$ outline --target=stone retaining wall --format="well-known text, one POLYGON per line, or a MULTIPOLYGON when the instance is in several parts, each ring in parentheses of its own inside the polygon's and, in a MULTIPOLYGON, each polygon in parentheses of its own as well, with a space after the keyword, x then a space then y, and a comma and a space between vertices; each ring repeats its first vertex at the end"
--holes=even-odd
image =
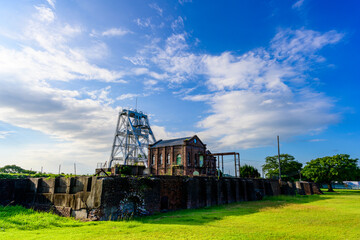
POLYGON ((249 201, 260 200, 265 196, 305 194, 321 194, 320 190, 315 183, 301 182, 283 182, 279 183, 277 180, 259 179, 225 178, 207 177, 158 176, 145 178, 129 177, 86 177, 58 178, 0 179, 0 204, 4 205, 11 204, 18 204, 37 209, 46 210, 50 209, 62 216, 72 216, 78 219, 107 220, 127 219, 135 215, 147 215, 163 211, 197 208, 243 201, 249 201))

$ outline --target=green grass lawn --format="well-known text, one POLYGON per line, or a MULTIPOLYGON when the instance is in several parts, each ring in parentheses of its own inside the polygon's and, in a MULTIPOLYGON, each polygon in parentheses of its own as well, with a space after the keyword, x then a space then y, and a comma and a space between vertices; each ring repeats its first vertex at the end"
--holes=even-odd
POLYGON ((63 218, 47 213, 41 213, 19 207, 0 207, 0 239, 48 239, 131 239, 360 239, 360 190, 338 190, 334 193, 325 193, 324 195, 302 196, 290 197, 292 196, 269 197, 262 201, 252 202, 245 202, 214 207, 195 210, 185 210, 166 213, 130 221, 116 222, 82 222, 67 218, 63 218))

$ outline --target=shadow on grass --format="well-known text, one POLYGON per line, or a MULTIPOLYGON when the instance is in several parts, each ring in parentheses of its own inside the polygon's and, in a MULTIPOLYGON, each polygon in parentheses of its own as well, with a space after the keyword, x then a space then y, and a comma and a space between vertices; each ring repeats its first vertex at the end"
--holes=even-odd
POLYGON ((303 204, 328 199, 328 197, 321 195, 310 195, 302 196, 299 195, 295 196, 280 196, 266 197, 260 201, 240 202, 217 206, 194 209, 181 210, 158 214, 141 218, 136 218, 135 221, 149 224, 168 224, 191 225, 200 225, 208 223, 212 221, 221 220, 225 217, 232 216, 242 216, 256 213, 266 208, 281 208, 290 204, 303 204))
MULTIPOLYGON (((140 218, 128 221, 133 223, 156 224, 200 225, 214 221, 221 220, 226 217, 231 216, 243 216, 260 212, 266 208, 281 208, 291 204, 303 204, 325 200, 331 198, 335 195, 351 195, 360 196, 360 190, 342 190, 332 193, 325 192, 325 195, 289 196, 280 196, 266 197, 260 201, 241 202, 216 206, 197 209, 192 209, 173 211, 140 218)), ((101 222, 89 222, 85 223, 69 218, 60 217, 54 214, 46 213, 41 213, 19 206, 12 206, 4 207, 0 206, 0 228, 14 228, 24 230, 32 230, 50 227, 77 227, 87 225, 94 225, 101 224, 101 222)))

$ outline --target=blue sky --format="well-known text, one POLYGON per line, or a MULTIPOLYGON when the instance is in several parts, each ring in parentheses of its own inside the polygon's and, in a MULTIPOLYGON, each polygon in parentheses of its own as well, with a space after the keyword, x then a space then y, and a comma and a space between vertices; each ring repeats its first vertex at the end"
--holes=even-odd
MULTIPOLYGON (((118 112, 121 108, 135 107, 135 99, 138 98, 138 108, 151 116, 150 122, 157 139, 198 135, 212 152, 227 151, 240 151, 242 164, 247 163, 260 169, 265 157, 277 153, 276 136, 280 134, 281 152, 291 154, 302 163, 318 157, 343 153, 359 158, 360 128, 359 62, 360 22, 358 1, 313 1, 309 0, 289 1, 200 1, 193 0, 165 1, 58 1, 52 0, 36 1, 5 1, 0 9, 0 165, 16 164, 29 169, 40 170, 41 166, 48 172, 56 172, 60 163, 64 172, 72 172, 75 161, 79 173, 93 173, 96 163, 108 160, 118 112)), ((232 159, 225 159, 227 172, 233 172, 232 159)))

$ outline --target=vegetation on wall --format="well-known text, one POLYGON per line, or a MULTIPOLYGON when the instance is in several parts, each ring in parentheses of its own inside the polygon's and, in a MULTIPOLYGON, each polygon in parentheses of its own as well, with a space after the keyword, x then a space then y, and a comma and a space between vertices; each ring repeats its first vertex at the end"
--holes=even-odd
POLYGON ((72 177, 76 175, 71 174, 67 174, 63 173, 59 174, 45 173, 40 173, 35 171, 29 170, 24 169, 16 165, 7 165, 1 168, 0 169, 0 179, 20 179, 32 177, 44 177, 48 178, 63 177, 72 177))

